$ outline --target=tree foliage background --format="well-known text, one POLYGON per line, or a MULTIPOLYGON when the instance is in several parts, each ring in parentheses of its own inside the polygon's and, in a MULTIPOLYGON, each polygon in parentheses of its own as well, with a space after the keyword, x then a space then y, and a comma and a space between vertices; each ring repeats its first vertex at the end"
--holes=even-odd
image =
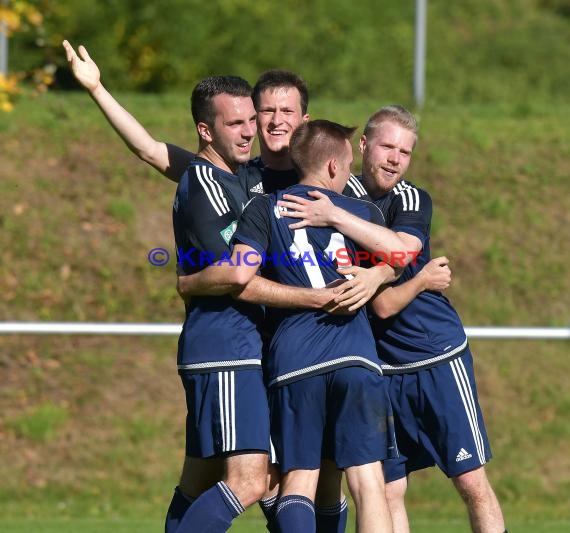
MULTIPOLYGON (((90 0, 28 0, 44 16, 41 37, 29 32, 15 34, 11 42, 10 67, 18 72, 51 64, 57 65, 56 87, 73 88, 60 42, 66 38, 75 45, 84 44, 101 67, 106 85, 113 89, 157 92, 190 90, 197 80, 210 74, 237 73, 252 81, 266 68, 286 68, 298 72, 307 80, 314 95, 342 98, 379 98, 410 103, 413 65, 414 1, 364 0, 354 3, 343 0, 284 0, 277 2, 254 0, 109 0, 103 3, 90 0)), ((570 91, 570 0, 428 0, 427 98, 429 102, 449 102, 528 101, 533 98, 563 99, 570 91)))

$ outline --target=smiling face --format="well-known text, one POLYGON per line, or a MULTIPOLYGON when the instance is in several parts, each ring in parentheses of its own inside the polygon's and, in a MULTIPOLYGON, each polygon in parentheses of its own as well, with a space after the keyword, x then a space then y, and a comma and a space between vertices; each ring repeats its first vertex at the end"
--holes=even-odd
POLYGON ((215 96, 212 101, 215 112, 214 124, 210 126, 202 122, 198 124, 198 130, 201 138, 209 144, 204 151, 208 159, 221 168, 234 172, 239 165, 245 163, 250 159, 252 143, 256 133, 256 114, 251 97, 234 96, 223 93, 215 96))
POLYGON ((265 89, 259 94, 257 116, 261 157, 265 160, 288 154, 291 135, 300 124, 308 120, 309 115, 302 112, 301 101, 301 95, 296 87, 288 86, 265 89))
POLYGON ((390 191, 403 177, 409 166, 413 149, 416 142, 416 134, 408 129, 393 121, 383 121, 367 135, 363 135, 360 140, 360 150, 363 158, 362 165, 362 173, 364 184, 372 198, 376 198, 390 191))

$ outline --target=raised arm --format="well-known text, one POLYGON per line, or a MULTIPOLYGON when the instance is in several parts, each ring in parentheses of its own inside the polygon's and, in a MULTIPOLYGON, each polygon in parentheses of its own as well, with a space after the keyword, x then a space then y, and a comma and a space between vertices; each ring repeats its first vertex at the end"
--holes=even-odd
POLYGON ((97 65, 90 57, 84 46, 78 46, 79 56, 68 41, 64 40, 63 45, 72 72, 76 79, 88 92, 98 106, 109 123, 128 147, 135 155, 173 181, 177 182, 192 158, 194 154, 180 147, 155 140, 149 133, 127 110, 123 108, 102 84, 100 80, 100 71, 97 65))
POLYGON ((394 286, 389 286, 383 289, 375 299, 371 300, 371 308, 377 316, 383 319, 388 318, 398 313, 410 303, 422 292, 427 290, 436 291, 442 291, 449 287, 451 280, 451 271, 448 265, 449 261, 446 257, 439 257, 433 259, 428 263, 413 277, 400 285, 394 286))
POLYGON ((278 202, 279 205, 286 208, 288 217, 302 219, 289 227, 293 229, 297 229, 307 226, 333 226, 360 246, 370 252, 381 252, 389 258, 389 263, 397 267, 403 267, 410 263, 422 247, 422 243, 417 237, 403 233, 398 233, 374 223, 365 220, 346 211, 332 203, 328 196, 318 191, 312 191, 307 193, 316 199, 312 201, 288 194, 283 195, 283 200, 278 202))

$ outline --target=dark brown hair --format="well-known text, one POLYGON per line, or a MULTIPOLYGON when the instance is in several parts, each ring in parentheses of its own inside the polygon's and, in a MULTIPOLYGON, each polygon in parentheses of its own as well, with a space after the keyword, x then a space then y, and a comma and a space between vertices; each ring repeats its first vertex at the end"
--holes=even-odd
POLYGON ((306 115, 309 101, 309 97, 307 85, 301 77, 291 71, 274 69, 263 72, 258 79, 253 89, 252 98, 254 106, 257 111, 259 104, 260 94, 266 90, 271 89, 283 88, 295 87, 299 92, 301 100, 301 106, 302 114, 306 115))
POLYGON ((226 94, 239 97, 251 97, 251 93, 252 89, 250 84, 242 78, 237 76, 213 76, 204 79, 197 84, 192 93, 191 100, 191 110, 194 121, 196 125, 200 122, 206 123, 210 126, 213 125, 216 113, 212 101, 214 97, 220 94, 226 94))

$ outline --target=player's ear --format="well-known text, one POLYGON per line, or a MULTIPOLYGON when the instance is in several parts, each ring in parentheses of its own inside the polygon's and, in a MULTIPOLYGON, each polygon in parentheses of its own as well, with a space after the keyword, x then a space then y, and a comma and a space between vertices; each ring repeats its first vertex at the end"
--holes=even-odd
POLYGON ((330 158, 327 164, 327 168, 329 175, 329 176, 332 180, 337 175, 338 171, 338 162, 336 158, 330 158))
POLYGON ((359 149, 361 154, 363 154, 365 150, 367 142, 367 139, 365 135, 361 135, 359 142, 359 149))
POLYGON ((204 141, 209 143, 212 142, 213 138, 211 133, 210 126, 204 122, 199 122, 196 127, 199 137, 204 141))
POLYGON ((310 119, 310 115, 308 114, 304 114, 306 115, 303 115, 302 119, 303 123, 305 123, 309 121, 310 119))

